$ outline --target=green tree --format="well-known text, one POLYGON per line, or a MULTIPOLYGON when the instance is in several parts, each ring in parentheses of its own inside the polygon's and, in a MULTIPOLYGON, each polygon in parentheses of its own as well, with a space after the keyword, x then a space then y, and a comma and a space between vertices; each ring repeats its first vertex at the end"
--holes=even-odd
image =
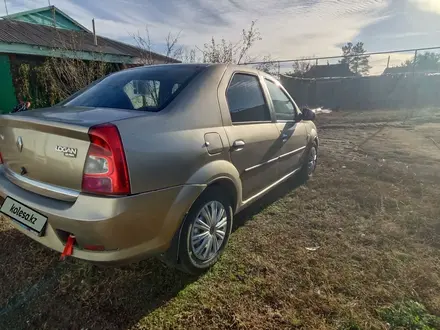
POLYGON ((440 72, 440 54, 432 52, 426 52, 423 54, 417 55, 417 57, 407 60, 401 64, 401 67, 408 68, 414 68, 416 72, 440 72))
POLYGON ((339 63, 348 64, 350 69, 350 70, 357 74, 364 75, 368 74, 371 67, 369 64, 369 55, 364 55, 366 51, 362 42, 357 42, 354 46, 354 44, 350 42, 342 47, 343 58, 339 63))

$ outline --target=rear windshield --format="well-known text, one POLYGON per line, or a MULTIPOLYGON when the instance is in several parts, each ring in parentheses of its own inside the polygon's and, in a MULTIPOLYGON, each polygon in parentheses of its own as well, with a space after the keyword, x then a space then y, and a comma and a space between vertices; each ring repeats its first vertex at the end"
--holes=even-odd
POLYGON ((149 111, 158 111, 162 109, 188 84, 191 79, 207 66, 171 66, 163 65, 138 68, 115 73, 93 84, 85 90, 70 98, 61 105, 66 106, 97 107, 149 111))

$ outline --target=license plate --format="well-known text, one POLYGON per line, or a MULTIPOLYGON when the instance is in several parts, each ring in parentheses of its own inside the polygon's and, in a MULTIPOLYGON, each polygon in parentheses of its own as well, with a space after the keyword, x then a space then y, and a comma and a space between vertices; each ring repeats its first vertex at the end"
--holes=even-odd
POLYGON ((7 197, 4 202, 0 209, 0 212, 8 216, 32 232, 40 236, 42 235, 46 225, 47 221, 47 217, 39 213, 17 201, 10 197, 7 197))

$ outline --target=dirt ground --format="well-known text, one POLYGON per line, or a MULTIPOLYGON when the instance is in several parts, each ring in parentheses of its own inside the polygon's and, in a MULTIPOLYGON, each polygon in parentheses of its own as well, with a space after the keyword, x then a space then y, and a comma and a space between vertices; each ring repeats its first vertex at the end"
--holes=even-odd
POLYGON ((300 186, 293 180, 282 185, 236 217, 234 230, 227 250, 219 263, 198 279, 167 268, 154 259, 122 268, 103 269, 75 260, 59 263, 58 254, 36 244, 12 228, 5 219, 0 219, 0 329, 307 329, 437 329, 440 307, 440 109, 390 111, 340 112, 319 115, 317 122, 320 136, 319 167, 314 177, 305 185, 300 186), (405 310, 397 306, 408 302, 421 306, 416 315, 390 313, 405 310))

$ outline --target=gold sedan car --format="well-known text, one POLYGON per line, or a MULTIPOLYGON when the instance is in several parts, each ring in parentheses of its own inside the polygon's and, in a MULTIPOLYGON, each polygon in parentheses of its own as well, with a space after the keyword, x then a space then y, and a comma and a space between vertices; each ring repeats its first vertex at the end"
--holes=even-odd
POLYGON ((318 139, 313 112, 307 109, 301 111, 279 82, 265 73, 241 66, 217 64, 173 64, 134 68, 109 75, 74 95, 57 106, 0 116, 0 150, 1 154, 0 181, 1 212, 10 218, 15 227, 36 241, 63 254, 97 263, 124 263, 154 255, 186 272, 197 273, 206 269, 218 260, 229 239, 234 215, 295 173, 305 179, 312 175, 317 163, 318 139))

